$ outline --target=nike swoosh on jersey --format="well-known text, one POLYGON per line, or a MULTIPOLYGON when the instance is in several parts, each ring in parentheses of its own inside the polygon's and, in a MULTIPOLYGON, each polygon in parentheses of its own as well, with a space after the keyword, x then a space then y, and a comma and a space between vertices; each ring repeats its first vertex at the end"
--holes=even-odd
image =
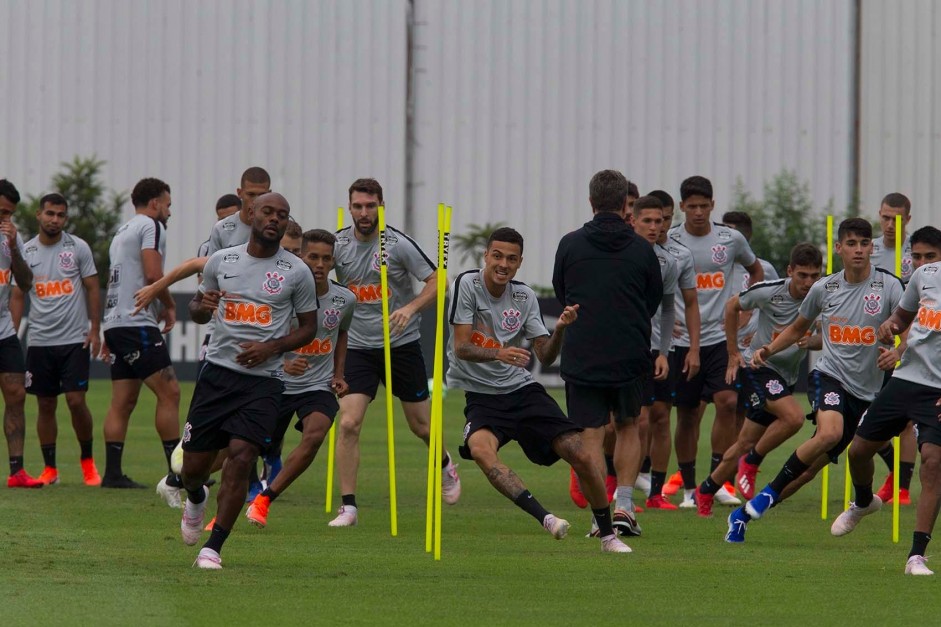
POLYGON ((238 277, 240 275, 234 275, 224 274, 223 278, 225 279, 229 279, 238 277))

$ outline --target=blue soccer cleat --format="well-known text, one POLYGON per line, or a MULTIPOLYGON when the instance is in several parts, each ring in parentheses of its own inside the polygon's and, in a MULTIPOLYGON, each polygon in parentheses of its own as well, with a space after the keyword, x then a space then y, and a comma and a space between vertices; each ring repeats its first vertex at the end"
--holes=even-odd
POLYGON ((266 456, 263 458, 264 462, 264 470, 263 479, 267 486, 271 486, 278 474, 282 471, 283 465, 280 455, 273 456, 266 456))
POLYGON ((734 510, 728 517, 728 530, 724 541, 731 543, 744 543, 747 524, 749 517, 747 513, 741 507, 734 510))
POLYGON ((752 519, 759 519, 773 504, 779 500, 779 494, 768 485, 759 493, 746 503, 745 510, 752 519))
POLYGON ((245 501, 247 503, 254 501, 255 497, 262 493, 265 488, 260 481, 250 482, 248 492, 245 501))

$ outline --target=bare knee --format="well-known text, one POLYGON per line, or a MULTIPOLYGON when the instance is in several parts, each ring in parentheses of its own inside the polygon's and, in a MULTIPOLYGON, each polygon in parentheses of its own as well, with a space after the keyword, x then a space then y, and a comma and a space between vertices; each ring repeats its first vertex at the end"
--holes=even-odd
MULTIPOLYGON (((65 397, 67 406, 71 413, 76 413, 85 409, 86 405, 85 397, 84 393, 66 393, 65 397)), ((55 406, 53 404, 53 411, 55 406)))
POLYGON ((339 434, 341 438, 354 439, 358 439, 360 435, 364 418, 346 415, 342 415, 339 426, 339 434))

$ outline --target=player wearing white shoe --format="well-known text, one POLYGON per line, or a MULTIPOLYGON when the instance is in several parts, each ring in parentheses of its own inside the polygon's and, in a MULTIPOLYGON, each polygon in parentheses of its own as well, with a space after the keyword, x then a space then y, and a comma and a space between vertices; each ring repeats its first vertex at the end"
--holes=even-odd
POLYGON ((221 567, 219 553, 240 512, 247 490, 249 473, 261 450, 269 446, 274 435, 283 388, 282 354, 308 344, 316 333, 318 301, 313 277, 308 267, 278 245, 289 221, 290 205, 279 193, 259 195, 251 211, 252 225, 249 243, 215 252, 205 266, 204 279, 189 308, 193 321, 204 324, 215 310, 217 323, 207 353, 207 362, 199 375, 183 434, 183 482, 188 495, 181 523, 181 533, 186 544, 196 544, 201 533, 206 499, 205 484, 219 450, 229 449, 221 478, 216 519, 210 538, 200 552, 196 566, 210 568, 221 567), (299 326, 285 335, 295 314, 299 326))
POLYGON ((551 365, 558 356, 566 329, 577 320, 578 304, 564 309, 551 336, 543 322, 536 295, 527 285, 513 280, 523 260, 523 237, 513 229, 504 227, 491 233, 485 253, 483 268, 462 273, 454 280, 449 308, 449 322, 453 326, 448 348, 449 368, 447 375, 448 387, 466 390, 464 441, 459 452, 464 459, 473 459, 494 488, 536 519, 554 538, 560 539, 566 535, 570 524, 547 511, 531 494, 517 475, 503 463, 498 454, 499 449, 511 440, 516 440, 533 463, 549 466, 562 457, 578 472, 601 529, 603 552, 630 552, 614 533, 604 483, 602 451, 600 447, 583 447, 579 427, 566 416, 527 369, 532 355, 521 345, 532 341, 532 351, 543 365, 551 365))
POLYGON ((873 493, 873 457, 884 444, 903 431, 910 422, 914 422, 922 459, 920 474, 922 492, 918 501, 912 547, 905 570, 906 574, 927 575, 933 574, 923 562, 941 501, 941 427, 938 404, 941 397, 941 366, 938 359, 941 347, 941 231, 929 226, 915 231, 911 237, 911 253, 915 269, 898 307, 892 315, 879 329, 879 340, 886 344, 910 327, 900 364, 862 419, 848 454, 856 497, 855 502, 835 520, 831 528, 832 535, 841 536, 852 531, 863 516, 879 510, 882 499, 873 493))

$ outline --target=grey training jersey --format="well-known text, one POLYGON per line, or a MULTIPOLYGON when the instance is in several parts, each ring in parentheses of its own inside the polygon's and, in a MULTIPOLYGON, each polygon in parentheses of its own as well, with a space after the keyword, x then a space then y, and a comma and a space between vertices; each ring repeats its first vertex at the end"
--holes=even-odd
MULTIPOLYGON (((745 347, 743 342, 746 337, 754 335, 758 327, 758 320, 761 314, 757 309, 750 318, 747 324, 738 331, 738 344, 740 351, 744 351, 745 347)), ((748 282, 751 276, 744 267, 737 263, 734 268, 732 281, 733 289, 740 291, 749 289, 748 282)), ((764 281, 775 281, 780 278, 774 267, 767 261, 759 258, 759 262, 763 268, 764 274, 764 281)))
POLYGON ((30 305, 29 316, 29 346, 53 346, 83 343, 88 333, 89 323, 85 290, 81 280, 97 275, 92 252, 86 242, 76 236, 63 232, 58 242, 50 246, 41 245, 38 235, 25 244, 25 258, 33 273, 32 288, 29 292, 30 305))
MULTIPOLYGON (((894 243, 892 248, 885 246, 883 236, 880 235, 872 240, 873 246, 870 261, 873 266, 879 267, 895 275, 896 263, 894 243)), ((903 243, 902 254, 901 279, 906 284, 911 278, 914 268, 911 253, 911 247, 910 238, 905 238, 903 243)))
MULTIPOLYGON (((725 341, 724 324, 724 312, 727 301, 738 290, 732 283, 735 263, 750 266, 756 258, 744 237, 737 231, 725 225, 713 223, 710 232, 703 236, 692 236, 682 224, 670 230, 669 235, 672 240, 686 246, 691 252, 696 275, 696 286, 701 319, 701 346, 711 346, 725 341)), ((689 346, 689 337, 685 325, 685 317, 678 309, 677 317, 683 335, 674 342, 679 346, 689 346)))
MULTIPOLYGON (((683 300, 679 293, 679 265, 677 259, 665 248, 659 244, 654 244, 654 252, 659 260, 664 294, 674 294, 674 307, 676 307, 676 300, 683 300)), ((660 321, 662 304, 651 319, 651 350, 660 350, 660 321)))
POLYGON ((251 226, 242 222, 239 211, 229 216, 218 221, 213 227, 211 231, 208 245, 205 254, 210 256, 217 251, 227 248, 248 243, 251 233, 251 226))
MULTIPOLYGON (((349 288, 356 296, 358 303, 348 337, 349 348, 374 349, 383 347, 382 304, 380 281, 379 245, 378 238, 365 242, 356 239, 351 226, 338 231, 335 247, 335 270, 338 281, 349 288)), ((416 296, 411 280, 425 281, 435 270, 435 266, 414 241, 397 229, 387 226, 386 235, 387 272, 390 295, 389 314, 413 301, 416 296)), ((401 334, 391 336, 391 345, 395 347, 419 340, 421 315, 416 313, 401 334)))
MULTIPOLYGON (((533 290, 522 282, 510 281, 501 297, 493 297, 486 288, 482 269, 463 272, 455 279, 448 308, 450 325, 464 324, 472 326, 471 343, 485 348, 520 347, 528 340, 549 335, 541 315, 537 298, 533 290)), ((499 361, 473 362, 457 358, 454 349, 454 332, 452 328, 448 346, 448 359, 447 386, 484 394, 508 394, 535 381, 526 367, 512 366, 499 361)))
POLYGON ((933 388, 941 388, 941 262, 924 265, 915 270, 899 304, 901 308, 917 314, 910 328, 907 339, 907 347, 901 358, 901 364, 894 371, 894 377, 933 388))
POLYGON ((285 356, 292 359, 299 356, 307 358, 309 368, 299 377, 284 374, 285 394, 298 394, 306 392, 323 390, 332 392, 331 384, 334 373, 334 356, 339 332, 348 330, 351 323, 356 302, 355 297, 349 290, 337 283, 330 281, 328 292, 324 295, 318 297, 319 303, 317 333, 314 339, 308 344, 285 356))
POLYGON ((248 368, 239 365, 234 358, 244 350, 240 345, 247 342, 266 342, 288 334, 295 312, 304 313, 318 310, 318 302, 313 276, 308 267, 295 256, 281 248, 273 257, 257 258, 249 255, 245 244, 215 252, 207 262, 199 289, 203 293, 214 290, 226 292, 216 311, 214 327, 206 355, 208 361, 222 367, 253 376, 283 376, 281 355, 275 355, 264 363, 248 368))
POLYGON ((822 278, 813 285, 800 307, 800 315, 809 320, 820 318, 824 352, 815 365, 816 369, 837 379, 851 395, 866 401, 872 401, 882 386, 884 375, 877 365, 880 344, 876 338, 878 327, 888 318, 899 303, 903 292, 902 282, 893 275, 872 266, 869 277, 856 284, 846 283, 844 271, 822 278))
MULTIPOLYGON (((12 261, 8 239, 4 236, 0 236, 0 339, 5 339, 15 334, 9 304, 11 289, 13 278, 11 267, 12 261)), ((23 241, 17 232, 16 243, 22 256, 25 256, 23 241)))
MULTIPOLYGON (((790 293, 791 278, 759 282, 739 295, 739 301, 743 310, 754 311, 752 319, 756 320, 756 329, 750 345, 743 353, 743 357, 748 364, 755 349, 770 344, 788 326, 798 317, 801 301, 793 298, 790 293)), ((796 343, 767 359, 767 366, 783 377, 788 385, 794 385, 798 379, 800 367, 807 351, 798 347, 796 343)))
POLYGON ((157 326, 157 316, 160 305, 156 300, 136 315, 131 316, 136 307, 134 294, 145 285, 141 254, 146 249, 157 251, 161 257, 161 270, 165 260, 166 238, 164 225, 155 218, 138 213, 126 223, 119 228, 110 245, 110 266, 108 286, 104 311, 104 330, 123 327, 157 326))

